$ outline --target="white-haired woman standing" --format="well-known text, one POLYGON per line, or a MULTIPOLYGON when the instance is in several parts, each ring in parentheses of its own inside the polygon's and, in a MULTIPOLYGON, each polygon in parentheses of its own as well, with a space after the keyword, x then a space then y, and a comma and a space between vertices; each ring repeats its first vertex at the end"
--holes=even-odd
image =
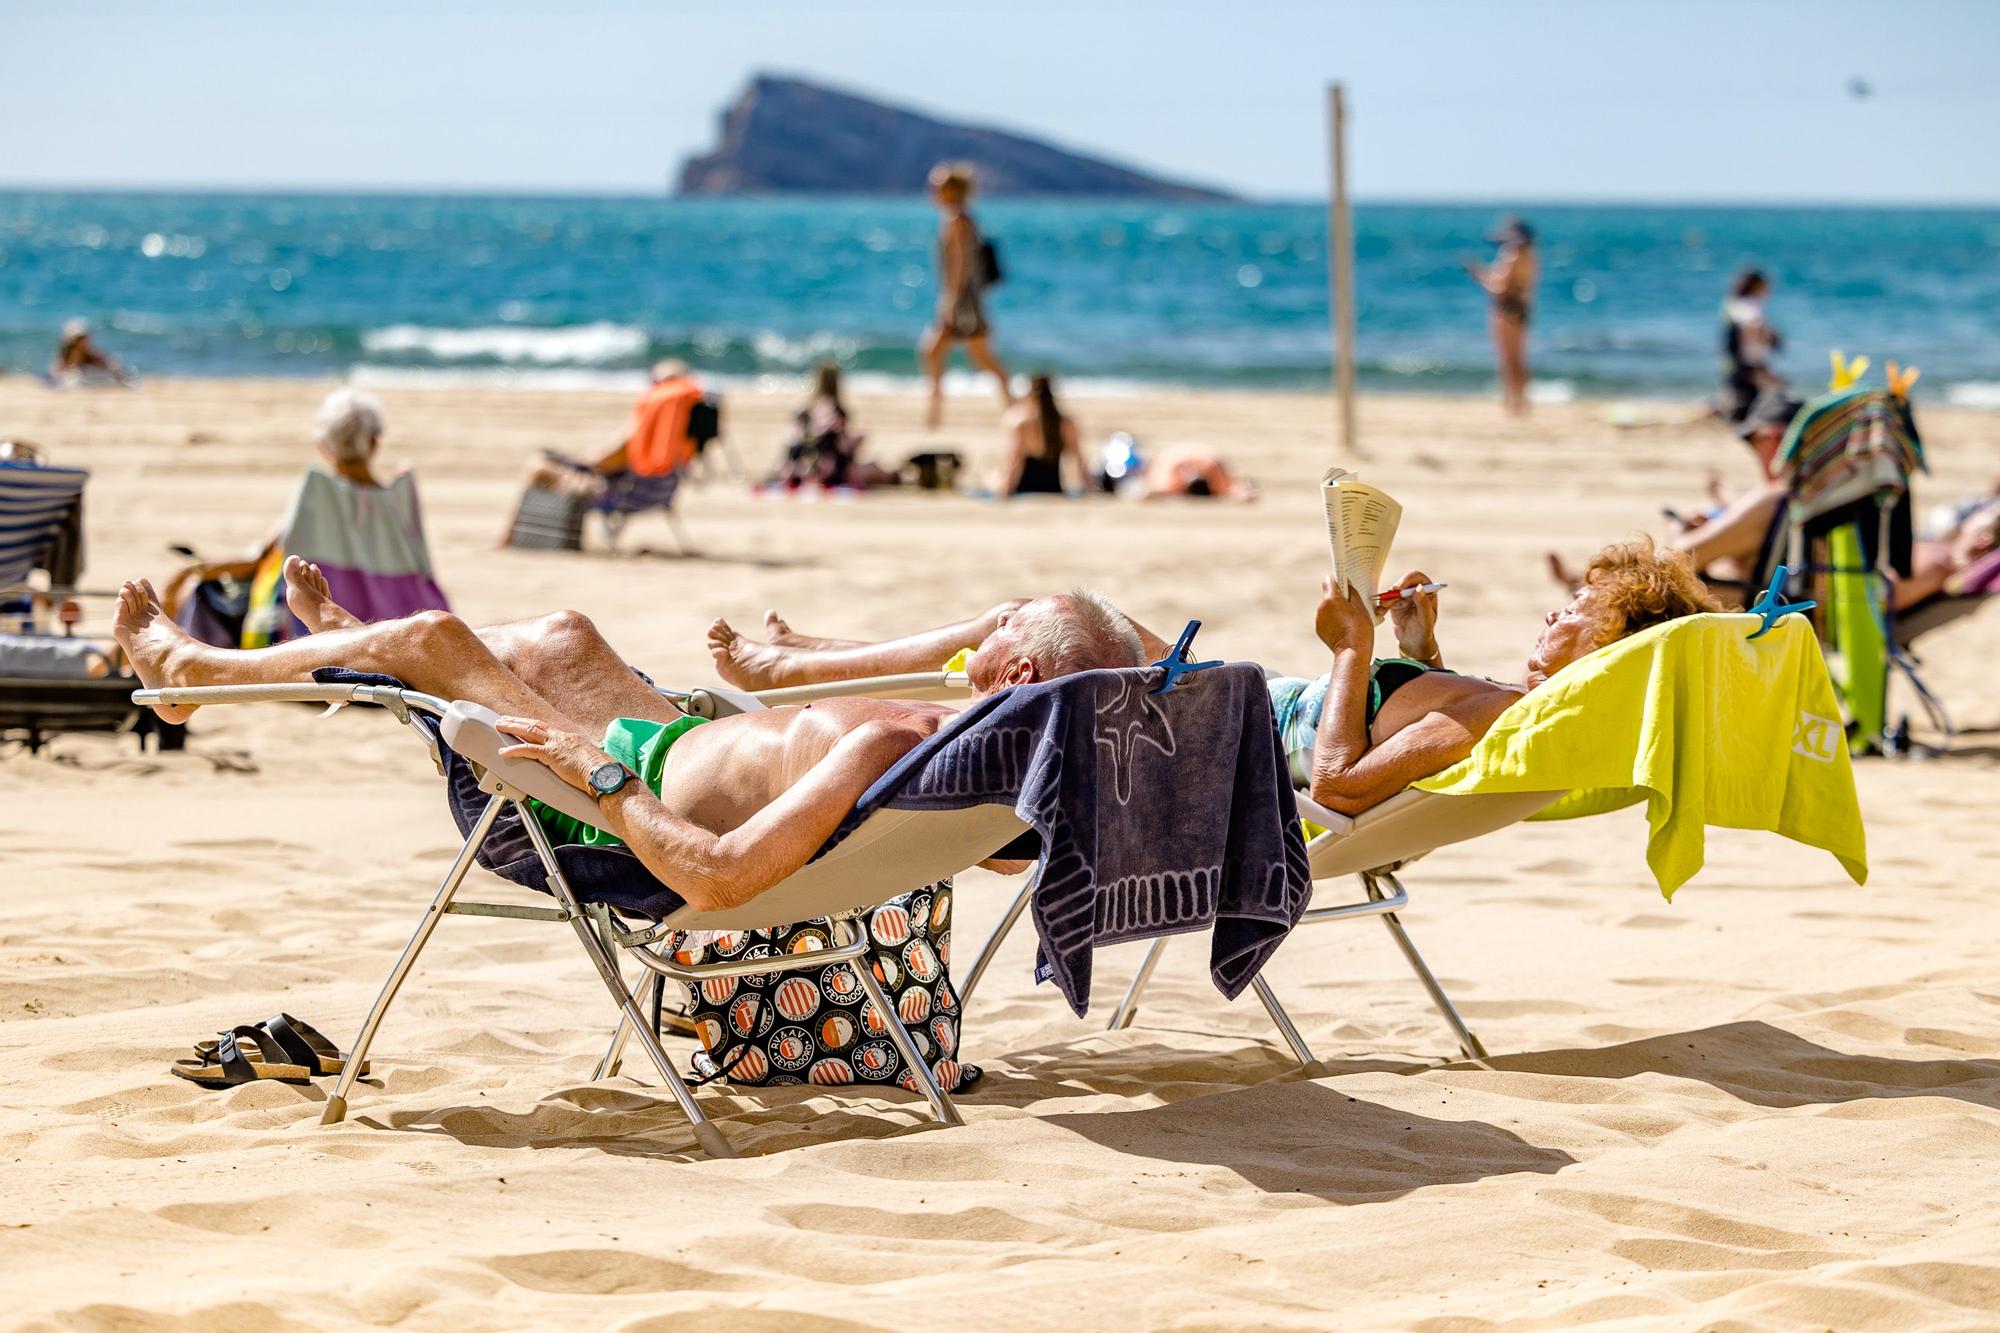
POLYGON ((174 618, 197 637, 220 646, 257 647, 328 627, 321 603, 335 603, 363 623, 450 607, 433 574, 414 475, 403 469, 384 481, 376 469, 385 426, 381 403, 371 395, 343 387, 326 397, 315 419, 314 443, 321 460, 304 474, 277 533, 245 560, 194 563, 171 579, 164 601, 174 618), (300 581, 305 591, 287 601, 282 571, 288 556, 307 562, 318 573, 300 581))

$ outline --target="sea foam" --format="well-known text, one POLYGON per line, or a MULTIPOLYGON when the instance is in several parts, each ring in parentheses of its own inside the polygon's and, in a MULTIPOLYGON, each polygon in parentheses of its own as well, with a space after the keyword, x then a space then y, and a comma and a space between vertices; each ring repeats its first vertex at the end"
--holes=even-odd
POLYGON ((453 328, 400 324, 364 332, 360 339, 363 351, 376 356, 420 356, 436 361, 493 361, 505 364, 564 365, 603 365, 642 356, 649 342, 644 329, 602 321, 571 327, 500 326, 453 328))

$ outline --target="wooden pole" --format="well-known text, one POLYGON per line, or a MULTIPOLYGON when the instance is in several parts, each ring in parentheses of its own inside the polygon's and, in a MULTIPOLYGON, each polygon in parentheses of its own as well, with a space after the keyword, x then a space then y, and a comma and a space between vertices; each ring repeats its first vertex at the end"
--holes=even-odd
POLYGON ((1357 457, 1362 456, 1357 430, 1354 373, 1353 238, 1347 191, 1344 88, 1340 83, 1329 84, 1331 163, 1331 187, 1329 199, 1329 290, 1339 446, 1344 454, 1357 457))

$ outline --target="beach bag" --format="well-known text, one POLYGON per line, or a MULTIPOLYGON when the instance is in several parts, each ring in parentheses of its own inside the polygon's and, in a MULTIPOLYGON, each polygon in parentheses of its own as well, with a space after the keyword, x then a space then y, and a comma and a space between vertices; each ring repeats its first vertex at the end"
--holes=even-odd
MULTIPOLYGON (((898 1013, 879 1015, 846 961, 792 973, 709 979, 690 989, 688 1012, 703 1048, 692 1060, 700 1082, 722 1079, 745 1086, 893 1084, 915 1092, 915 1080, 888 1035, 887 1022, 901 1020, 944 1091, 955 1092, 970 1086, 983 1072, 957 1061, 961 1010, 948 970, 952 884, 949 878, 888 900, 865 917, 869 951, 857 962, 871 966, 898 1013)), ((663 942, 676 961, 689 965, 833 948, 834 935, 826 918, 778 927, 734 932, 675 932, 663 942)))
POLYGON ((981 239, 979 251, 979 280, 981 288, 988 288, 996 286, 1003 282, 1004 276, 996 243, 989 239, 981 239))
POLYGON ((704 452, 708 444, 719 437, 721 429, 721 412, 719 399, 713 395, 706 395, 690 406, 686 429, 688 436, 695 444, 697 456, 704 452))

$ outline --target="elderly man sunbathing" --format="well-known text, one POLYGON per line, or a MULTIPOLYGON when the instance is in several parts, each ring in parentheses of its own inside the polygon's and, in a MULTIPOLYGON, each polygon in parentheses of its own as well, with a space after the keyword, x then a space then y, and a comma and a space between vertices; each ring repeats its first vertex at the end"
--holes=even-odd
MULTIPOLYGON (((743 714, 705 723, 681 712, 644 683, 579 613, 568 613, 479 631, 445 611, 364 625, 331 601, 317 569, 293 557, 285 565, 288 607, 312 632, 306 637, 258 650, 219 649, 194 639, 167 618, 149 581, 127 582, 121 590, 114 633, 147 687, 298 683, 325 666, 395 676, 421 692, 477 702, 506 715, 499 728, 520 742, 505 753, 543 763, 563 780, 596 798, 603 828, 630 846, 645 866, 698 910, 720 910, 746 902, 805 865, 869 786, 951 714, 933 705, 849 699, 743 714)), ((981 693, 1088 669, 1138 666, 1140 641, 1127 619, 1095 594, 1079 592, 1028 602, 988 635, 967 671, 981 693)), ((193 709, 161 706, 161 717, 181 722, 193 709)), ((567 834, 554 811, 542 816, 567 834)))
MULTIPOLYGON (((1437 595, 1421 592, 1393 604, 1390 615, 1402 656, 1374 660, 1375 613, 1356 596, 1337 596, 1327 584, 1315 616, 1315 633, 1334 655, 1330 671, 1316 678, 1278 677, 1268 682, 1294 782, 1321 804, 1346 814, 1359 813, 1465 758, 1510 704, 1575 660, 1652 625, 1719 607, 1683 553, 1657 550, 1648 539, 1607 546, 1586 567, 1568 604, 1548 615, 1519 684, 1459 674, 1445 667, 1436 639, 1437 595)), ((935 669, 946 655, 969 645, 984 655, 984 635, 1001 632, 1026 603, 1007 602, 971 619, 880 644, 797 635, 776 613, 766 613, 767 644, 754 644, 719 619, 709 632, 710 649, 724 678, 755 689, 935 669)), ((1431 581, 1414 571, 1396 586, 1407 589, 1431 581)), ((1147 635, 1148 661, 1165 653, 1165 645, 1147 635)))

